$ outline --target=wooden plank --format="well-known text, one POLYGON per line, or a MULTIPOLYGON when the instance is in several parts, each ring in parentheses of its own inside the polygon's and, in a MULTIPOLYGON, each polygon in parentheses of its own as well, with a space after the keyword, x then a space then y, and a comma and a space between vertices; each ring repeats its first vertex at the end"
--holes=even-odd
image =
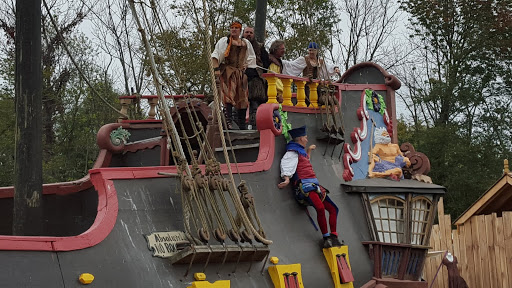
POLYGON ((442 196, 439 200, 437 205, 438 219, 441 219, 444 214, 444 199, 442 196))
MULTIPOLYGON (((433 246, 433 251, 439 251, 441 250, 440 239, 440 225, 436 225, 435 229, 433 229, 432 233, 433 243, 430 244, 433 246)), ((442 256, 433 256, 435 257, 431 257, 432 261, 431 263, 432 267, 432 276, 430 280, 432 282, 437 272, 437 270, 439 263, 439 258, 442 256)), ((441 272, 439 272, 439 273, 434 281, 434 286, 432 287, 445 288, 440 286, 439 281, 441 272)))
POLYGON ((506 256, 504 246, 503 222, 503 217, 499 217, 495 219, 494 233, 495 243, 496 243, 495 247, 495 254, 497 259, 496 263, 496 267, 499 281, 499 287, 503 288, 508 287, 508 276, 506 266, 506 256))
POLYGON ((469 287, 475 287, 474 262, 473 256, 474 254, 473 244, 472 229, 471 220, 470 220, 464 225, 465 235, 464 233, 466 249, 467 261, 467 273, 466 278, 465 278, 469 287))
MULTIPOLYGON (((441 265, 442 260, 444 255, 444 253, 434 258, 436 259, 435 266, 436 272, 440 265, 442 266, 439 270, 436 280, 436 287, 441 288, 449 288, 443 284, 446 282, 444 281, 447 276, 447 270, 445 266, 441 265)), ((443 240, 444 235, 444 231, 440 229, 444 228, 444 224, 443 226, 439 225, 438 237, 437 250, 440 251, 445 251, 444 238, 443 240)), ((444 217, 441 217, 440 222, 444 221, 444 217)))
MULTIPOLYGON (((429 262, 430 268, 430 274, 429 281, 431 284, 434 280, 435 282, 434 277, 436 273, 437 266, 436 265, 438 256, 433 256, 429 258, 430 264, 429 262)), ((436 245, 436 239, 439 239, 439 225, 433 225, 436 227, 433 227, 431 236, 431 240, 430 244, 433 248, 432 247, 432 251, 438 251, 436 245)))
POLYGON ((453 248, 451 230, 451 219, 450 215, 445 215, 443 216, 444 222, 442 236, 443 242, 443 246, 444 250, 446 250, 450 252, 453 252, 453 248))
MULTIPOLYGON (((434 268, 436 261, 437 256, 432 256, 428 258, 428 266, 426 270, 427 270, 427 279, 426 277, 427 282, 432 283, 433 280, 436 272, 437 267, 435 268, 434 268)), ((437 250, 436 249, 436 242, 439 238, 439 225, 433 225, 432 229, 431 236, 430 244, 432 247, 431 251, 439 251, 437 250)))
POLYGON ((478 216, 474 216, 470 218, 470 223, 472 230, 471 239, 472 237, 472 249, 473 261, 471 269, 473 270, 472 273, 474 280, 474 287, 485 287, 482 280, 481 275, 482 274, 480 254, 479 251, 479 235, 480 231, 479 226, 479 222, 477 219, 478 216))
POLYGON ((504 245, 506 257, 506 272, 508 276, 508 286, 509 288, 512 283, 512 212, 503 212, 503 225, 504 241, 504 245))
POLYGON ((465 259, 461 258, 459 233, 458 232, 457 230, 452 230, 453 251, 453 255, 456 257, 457 257, 459 263, 457 266, 459 271, 459 275, 461 272, 462 262, 465 259))
POLYGON ((426 270, 426 278, 425 278, 428 283, 431 283, 434 276, 433 267, 433 257, 429 257, 428 260, 428 266, 426 270))
POLYGON ((269 248, 265 246, 243 247, 243 251, 238 245, 226 245, 225 247, 221 245, 212 245, 208 246, 195 246, 194 249, 188 247, 169 257, 171 264, 189 264, 193 258, 193 263, 212 263, 220 263, 224 261, 227 263, 232 262, 260 261, 266 258, 266 257, 270 252, 269 248))
POLYGON ((489 282, 489 287, 494 288, 498 288, 498 278, 496 266, 496 259, 494 246, 496 245, 494 237, 495 224, 496 214, 494 213, 490 215, 485 215, 485 224, 487 241, 488 265, 490 281, 489 282))
POLYGON ((465 230, 465 226, 460 226, 457 230, 458 243, 459 249, 459 255, 456 255, 458 259, 459 264, 458 268, 459 268, 460 275, 465 279, 467 278, 468 272, 468 262, 466 252, 465 230))
POLYGON ((486 229, 485 215, 475 216, 478 224, 478 253, 481 271, 480 275, 478 275, 481 281, 482 287, 489 287, 490 281, 490 274, 488 248, 486 229))
MULTIPOLYGON (((442 240, 442 250, 449 251, 447 252, 453 253, 453 248, 451 232, 451 219, 450 215, 443 215, 443 229, 441 238, 442 240)), ((443 276, 442 280, 443 284, 443 287, 448 288, 449 286, 448 277, 448 273, 447 269, 443 264, 443 276)))
MULTIPOLYGON (((428 282, 430 282, 432 278, 431 269, 431 257, 430 256, 426 258, 426 259, 424 267, 424 279, 428 282)), ((432 244, 434 241, 434 230, 436 225, 433 225, 431 231, 431 235, 429 241, 429 245, 433 248, 429 249, 429 252, 434 251, 432 244)))

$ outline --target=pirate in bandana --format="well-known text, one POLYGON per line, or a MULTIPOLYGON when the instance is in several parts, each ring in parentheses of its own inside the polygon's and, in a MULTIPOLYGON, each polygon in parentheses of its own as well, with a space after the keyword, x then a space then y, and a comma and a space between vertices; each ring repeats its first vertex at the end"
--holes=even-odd
POLYGON ((232 129, 232 109, 236 108, 238 111, 239 118, 244 118, 237 121, 240 129, 245 129, 245 117, 248 105, 248 100, 247 77, 244 72, 248 66, 255 58, 255 54, 251 43, 246 39, 240 38, 242 27, 241 22, 235 21, 230 25, 230 34, 222 38, 216 43, 215 48, 211 56, 213 64, 215 75, 220 83, 220 95, 224 108, 224 113, 227 124, 227 129, 232 129))

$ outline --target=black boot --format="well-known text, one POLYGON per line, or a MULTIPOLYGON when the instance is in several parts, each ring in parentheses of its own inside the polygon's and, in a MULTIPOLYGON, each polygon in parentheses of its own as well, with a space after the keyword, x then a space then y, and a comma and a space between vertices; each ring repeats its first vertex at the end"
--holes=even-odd
POLYGON ((332 246, 336 247, 340 247, 344 245, 339 241, 339 240, 337 235, 333 234, 332 234, 329 236, 331 239, 332 246))
POLYGON ((231 104, 225 104, 223 110, 227 126, 228 127, 224 127, 228 130, 232 130, 233 129, 232 124, 232 111, 233 105, 231 104))
POLYGON ((246 130, 246 115, 247 109, 239 109, 238 112, 238 120, 237 124, 238 124, 240 130, 246 130))
POLYGON ((259 106, 258 103, 259 102, 253 101, 250 102, 249 115, 249 123, 254 131, 255 129, 256 131, 256 114, 258 106, 259 106))
POLYGON ((323 247, 321 248, 329 248, 333 247, 333 244, 331 240, 330 236, 326 236, 328 237, 323 237, 323 247))

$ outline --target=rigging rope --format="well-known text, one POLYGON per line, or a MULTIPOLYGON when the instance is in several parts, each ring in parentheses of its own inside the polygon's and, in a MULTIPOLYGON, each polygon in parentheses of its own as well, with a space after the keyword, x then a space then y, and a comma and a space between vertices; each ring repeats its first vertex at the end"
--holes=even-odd
MULTIPOLYGON (((272 244, 271 240, 266 239, 262 236, 259 233, 250 222, 244 210, 240 199, 238 194, 236 193, 237 189, 234 180, 225 143, 224 133, 222 125, 218 125, 221 139, 221 141, 223 144, 223 152, 226 159, 226 164, 229 174, 231 185, 230 193, 233 198, 238 201, 234 201, 235 207, 242 220, 244 224, 261 243, 268 245, 272 244)), ((214 99, 215 111, 217 115, 217 119, 221 119, 219 97, 216 80, 214 75, 213 64, 210 57, 211 53, 211 49, 209 41, 209 34, 206 28, 209 27, 208 12, 206 0, 202 0, 203 10, 203 20, 205 29, 202 35, 208 53, 207 53, 210 78, 212 85, 212 89, 214 93, 214 99)))
MULTIPOLYGON (((205 189, 205 194, 198 195, 198 188, 189 167, 183 158, 184 152, 179 139, 179 135, 173 122, 164 97, 161 84, 153 54, 150 48, 149 41, 146 36, 136 12, 134 1, 130 0, 129 4, 142 37, 145 48, 150 61, 150 66, 153 77, 153 81, 157 89, 157 93, 160 100, 159 106, 164 106, 161 107, 163 119, 167 128, 171 128, 170 135, 172 139, 173 145, 175 145, 174 150, 181 155, 180 160, 181 171, 187 171, 182 177, 182 185, 191 195, 198 209, 201 224, 205 230, 200 229, 199 233, 202 241, 207 243, 208 239, 208 227, 212 225, 212 219, 205 216, 207 205, 204 205, 211 194, 205 189)), ((261 242, 268 245, 273 242, 263 238, 259 233, 261 231, 256 231, 244 210, 234 182, 226 146, 222 125, 219 125, 220 138, 223 145, 223 150, 229 174, 230 180, 220 192, 227 190, 231 197, 237 213, 246 229, 245 235, 250 231, 261 242)), ((216 107, 217 119, 223 119, 220 114, 220 106, 213 73, 213 69, 210 57, 209 60, 210 76, 213 84, 214 98, 214 102, 216 107)), ((179 110, 176 114, 182 130, 192 162, 197 166, 197 163, 186 134, 179 110)), ((195 214, 192 205, 190 197, 185 197, 189 199, 183 203, 187 203, 189 209, 195 214)), ((159 28, 163 28, 157 12, 154 16, 159 28)), ((208 49, 207 57, 211 54, 210 46, 207 40, 207 37, 203 35, 205 38, 206 48, 208 49)), ((144 11, 145 20, 148 26, 149 21, 144 11)), ((206 4, 203 0, 203 9, 206 4)), ((196 137, 200 134, 195 131, 196 137)), ((222 229, 222 224, 220 221, 219 225, 222 229)), ((219 215, 214 216, 219 220, 219 215)), ((153 5, 152 10, 156 10, 153 5)), ((195 128, 192 121, 191 125, 195 128)), ((229 212, 229 208, 225 211, 229 212)), ((235 227, 239 227, 234 223, 235 227)), ((221 176, 219 179, 223 179, 221 176)), ((228 218, 230 218, 228 212, 228 218)), ((197 229, 197 223, 195 223, 197 229)), ((200 141, 198 136, 198 141, 200 141)))

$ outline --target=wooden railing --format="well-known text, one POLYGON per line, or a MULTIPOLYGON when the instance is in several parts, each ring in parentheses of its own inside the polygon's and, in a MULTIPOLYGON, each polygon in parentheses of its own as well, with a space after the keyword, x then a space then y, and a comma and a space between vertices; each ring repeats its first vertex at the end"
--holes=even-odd
MULTIPOLYGON (((156 119, 156 115, 157 113, 156 108, 159 99, 157 95, 130 95, 126 96, 119 96, 121 107, 121 111, 124 115, 128 115, 131 106, 137 101, 141 101, 141 99, 145 99, 149 105, 149 109, 148 114, 146 119, 151 120, 156 119)), ((188 95, 164 95, 165 99, 181 99, 190 96, 188 95)), ((129 119, 127 117, 119 116, 118 122, 129 119)), ((204 98, 204 94, 193 95, 194 98, 204 98)))
MULTIPOLYGON (((319 93, 318 88, 320 85, 327 86, 331 89, 334 89, 334 95, 341 104, 341 91, 362 91, 365 89, 370 89, 384 91, 387 89, 387 84, 360 84, 338 83, 328 81, 312 79, 272 73, 265 73, 261 75, 268 81, 268 89, 267 91, 268 99, 267 103, 278 103, 277 98, 277 85, 278 78, 283 84, 283 106, 301 108, 310 108, 319 109, 319 93), (306 87, 309 87, 309 106, 306 102, 306 87), (296 85, 292 89, 292 83, 296 85), (292 101, 293 97, 297 99, 292 101)), ((142 99, 146 100, 149 107, 146 120, 152 120, 156 119, 157 112, 158 96, 154 95, 131 95, 119 97, 121 106, 121 112, 125 115, 129 115, 128 113, 134 104, 142 99)), ((188 97, 188 95, 165 95, 165 99, 178 99, 188 97)), ((200 94, 192 96, 196 98, 204 98, 204 95, 200 94)), ((129 118, 121 116, 118 120, 120 122, 129 118)), ((305 109, 308 114, 312 110, 305 109)), ((301 110, 295 110, 297 113, 301 110)))
POLYGON ((342 87, 346 86, 346 84, 333 83, 326 81, 286 75, 282 74, 269 73, 265 73, 261 75, 267 80, 268 86, 267 94, 268 96, 268 103, 278 103, 277 98, 278 91, 277 90, 277 83, 279 78, 283 84, 283 106, 307 107, 314 108, 318 108, 318 86, 321 84, 334 86, 338 100, 340 100, 342 87), (292 101, 292 83, 294 83, 296 87, 296 96, 297 100, 295 105, 292 101), (305 89, 306 85, 309 86, 309 100, 310 102, 309 107, 306 103, 306 96, 305 89))
POLYGON ((422 246, 407 244, 396 244, 371 241, 367 241, 362 243, 369 246, 370 256, 374 262, 374 277, 379 278, 392 278, 400 280, 407 280, 416 281, 420 280, 421 275, 423 268, 422 266, 425 260, 426 253, 428 248, 422 246))

